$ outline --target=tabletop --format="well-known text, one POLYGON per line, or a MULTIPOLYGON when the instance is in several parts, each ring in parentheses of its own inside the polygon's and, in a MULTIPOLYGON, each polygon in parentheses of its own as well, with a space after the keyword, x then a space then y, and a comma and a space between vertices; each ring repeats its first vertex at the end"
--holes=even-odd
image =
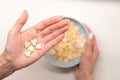
MULTIPOLYGON (((96 36, 98 45, 100 50, 100 54, 95 67, 94 76, 95 80, 120 80, 120 53, 120 46, 119 48, 120 42, 120 1, 114 1, 105 0, 107 1, 101 0, 11 0, 1 0, 0 3, 0 11, 1 9, 0 16, 0 51, 2 52, 4 49, 5 44, 7 37, 8 32, 14 24, 16 20, 20 15, 25 8, 27 10, 29 14, 29 18, 23 29, 26 29, 44 19, 48 18, 52 16, 59 15, 71 17, 76 19, 81 22, 86 24, 89 26, 96 36)), ((4 79, 5 80, 75 80, 74 73, 74 68, 66 69, 60 69, 52 65, 43 57, 38 61, 30 66, 18 71, 17 71, 10 76, 4 79)))

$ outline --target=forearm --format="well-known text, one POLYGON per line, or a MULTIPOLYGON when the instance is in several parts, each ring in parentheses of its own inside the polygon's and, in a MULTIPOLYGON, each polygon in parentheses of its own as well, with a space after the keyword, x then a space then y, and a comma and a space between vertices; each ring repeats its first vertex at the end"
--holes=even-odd
POLYGON ((93 80, 93 74, 80 73, 80 80, 93 80))
POLYGON ((1 80, 14 72, 14 69, 11 63, 7 58, 5 55, 6 54, 2 54, 1 56, 0 54, 0 80, 1 80))
POLYGON ((93 77, 91 76, 84 76, 80 77, 80 80, 93 80, 93 77))

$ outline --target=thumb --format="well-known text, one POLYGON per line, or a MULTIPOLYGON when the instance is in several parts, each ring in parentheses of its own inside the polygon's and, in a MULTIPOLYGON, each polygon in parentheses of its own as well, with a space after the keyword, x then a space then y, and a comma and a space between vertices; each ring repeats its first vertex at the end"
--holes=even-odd
POLYGON ((14 32, 20 32, 22 28, 26 22, 28 17, 28 14, 26 10, 24 10, 22 14, 18 19, 15 24, 13 28, 14 30, 14 32))

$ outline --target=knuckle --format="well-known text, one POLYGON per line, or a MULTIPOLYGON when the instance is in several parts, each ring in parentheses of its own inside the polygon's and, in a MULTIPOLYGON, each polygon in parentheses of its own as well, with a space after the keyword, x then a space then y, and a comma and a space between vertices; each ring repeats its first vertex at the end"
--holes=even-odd
POLYGON ((23 21, 19 21, 20 26, 21 25, 24 25, 26 23, 23 21))
POLYGON ((55 17, 51 18, 51 22, 55 22, 61 20, 62 18, 57 16, 53 16, 55 17))
POLYGON ((89 53, 87 52, 84 54, 83 54, 86 58, 91 57, 91 54, 87 54, 89 53))
POLYGON ((60 30, 56 31, 56 33, 57 35, 63 33, 61 32, 63 31, 60 30))
POLYGON ((57 37, 55 36, 59 35, 60 31, 54 31, 54 36, 57 37))
POLYGON ((52 22, 56 21, 58 19, 56 18, 52 18, 51 21, 52 22))
POLYGON ((46 32, 47 31, 49 34, 51 32, 52 28, 47 28, 46 32))
POLYGON ((53 39, 55 38, 55 34, 54 32, 51 36, 52 40, 53 39))
POLYGON ((8 33, 8 35, 15 35, 14 31, 11 29, 8 33))
POLYGON ((41 26, 46 26, 47 24, 44 19, 41 23, 41 26))
POLYGON ((92 45, 91 44, 90 40, 86 40, 86 45, 88 46, 92 45))
POLYGON ((96 57, 100 56, 98 55, 100 54, 95 52, 94 55, 96 57))
POLYGON ((95 53, 99 55, 100 53, 101 52, 97 49, 95 53))
POLYGON ((61 22, 65 24, 68 23, 68 19, 65 19, 61 22))

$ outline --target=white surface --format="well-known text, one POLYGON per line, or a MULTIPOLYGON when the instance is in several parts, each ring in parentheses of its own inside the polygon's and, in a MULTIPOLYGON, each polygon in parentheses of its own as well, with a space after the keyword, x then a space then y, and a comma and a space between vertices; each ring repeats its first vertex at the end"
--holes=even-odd
MULTIPOLYGON (((57 0, 59 1, 51 0, 4 0, 0 0, 0 11, 1 9, 0 16, 0 51, 2 52, 4 48, 5 42, 7 37, 7 33, 12 26, 16 20, 20 15, 25 8, 29 13, 29 18, 27 23, 24 28, 24 29, 35 24, 41 20, 52 16, 57 15, 69 16, 77 19, 82 22, 84 22, 90 26, 90 27, 97 37, 97 39, 101 54, 100 55, 95 68, 95 80, 120 80, 120 53, 120 46, 119 48, 120 42, 120 2, 113 2, 95 1, 91 1, 67 0, 57 0)), ((74 75, 73 69, 69 70, 62 70, 54 67, 49 64, 46 60, 46 59, 43 58, 34 64, 26 68, 16 72, 10 76, 5 79, 6 80, 75 80, 74 75)))

